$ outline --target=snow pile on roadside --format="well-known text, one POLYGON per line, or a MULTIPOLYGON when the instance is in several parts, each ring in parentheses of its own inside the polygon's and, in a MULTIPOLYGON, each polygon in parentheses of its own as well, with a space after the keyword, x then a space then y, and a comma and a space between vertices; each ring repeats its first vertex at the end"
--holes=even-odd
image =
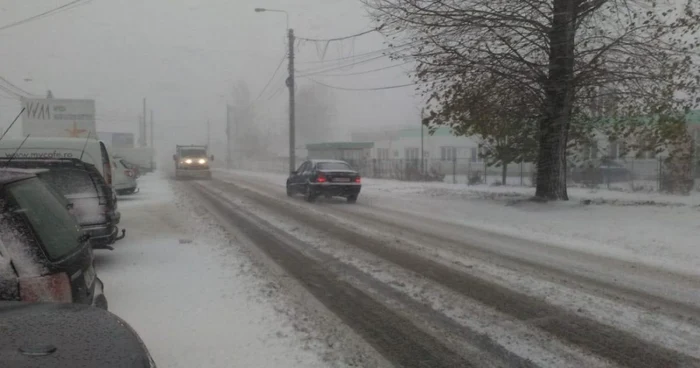
POLYGON ((173 194, 169 182, 156 174, 139 178, 140 193, 119 198, 119 207, 122 213, 122 226, 127 229, 127 237, 116 244, 114 252, 96 251, 96 264, 98 275, 104 282, 110 310, 125 319, 138 331, 160 367, 319 367, 328 366, 296 332, 291 324, 278 311, 273 299, 265 295, 265 281, 256 277, 248 260, 235 254, 234 247, 216 226, 199 221, 173 194))
MULTIPOLYGON (((420 215, 439 220, 566 248, 642 263, 675 271, 696 275, 700 274, 700 248, 697 244, 700 237, 699 213, 696 203, 700 203, 700 196, 694 195, 684 197, 659 194, 641 194, 610 191, 594 191, 574 187, 570 192, 571 200, 566 202, 536 203, 525 200, 535 193, 532 188, 478 186, 472 187, 440 183, 414 183, 375 179, 363 179, 363 187, 358 204, 379 210, 386 209, 420 215), (654 206, 629 206, 636 201, 654 201, 654 206), (593 203, 610 203, 616 201, 618 205, 586 205, 581 202, 588 199, 593 203)), ((285 175, 251 172, 221 172, 220 177, 225 178, 240 175, 253 180, 275 183, 283 191, 285 175)))

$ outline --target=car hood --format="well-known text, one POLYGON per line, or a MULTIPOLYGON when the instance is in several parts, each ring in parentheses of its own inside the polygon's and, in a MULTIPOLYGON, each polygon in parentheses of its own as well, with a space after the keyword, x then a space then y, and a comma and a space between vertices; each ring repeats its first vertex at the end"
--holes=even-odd
POLYGON ((5 302, 0 302, 0 361, 5 366, 19 368, 39 367, 46 368, 61 367, 146 368, 151 367, 152 358, 138 336, 125 321, 107 311, 89 306, 76 304, 5 302))

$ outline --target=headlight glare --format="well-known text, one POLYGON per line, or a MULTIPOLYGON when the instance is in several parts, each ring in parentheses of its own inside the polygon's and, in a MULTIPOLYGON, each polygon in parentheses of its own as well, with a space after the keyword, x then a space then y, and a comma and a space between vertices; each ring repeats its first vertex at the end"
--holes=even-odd
POLYGON ((206 159, 199 159, 198 162, 200 164, 205 164, 207 162, 206 159))
POLYGON ((193 161, 190 159, 186 159, 185 162, 187 164, 191 164, 193 161))

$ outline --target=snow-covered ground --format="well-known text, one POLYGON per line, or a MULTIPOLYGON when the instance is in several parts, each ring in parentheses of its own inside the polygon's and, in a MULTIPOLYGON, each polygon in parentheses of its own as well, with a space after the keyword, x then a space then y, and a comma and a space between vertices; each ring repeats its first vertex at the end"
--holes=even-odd
POLYGON ((159 367, 318 367, 327 366, 309 341, 299 334, 283 314, 278 312, 280 302, 265 289, 267 281, 256 275, 252 264, 236 250, 236 246, 216 227, 192 214, 185 203, 173 195, 173 191, 166 179, 155 174, 139 179, 140 193, 120 198, 119 207, 122 214, 122 226, 127 229, 127 237, 117 243, 114 251, 96 251, 97 275, 103 280, 110 311, 122 317, 134 327, 145 342, 159 367))
MULTIPOLYGON (((700 195, 676 196, 653 193, 630 193, 617 191, 570 188, 571 201, 543 204, 526 201, 534 194, 534 188, 510 187, 471 186, 438 183, 420 183, 370 179, 363 179, 363 189, 358 204, 380 209, 384 208, 429 216, 436 219, 582 251, 650 265, 694 275, 700 275, 700 248, 697 244, 700 237, 700 195)), ((284 187, 285 175, 269 173, 239 171, 235 174, 284 187)), ((220 175, 226 175, 226 171, 219 171, 220 175)))

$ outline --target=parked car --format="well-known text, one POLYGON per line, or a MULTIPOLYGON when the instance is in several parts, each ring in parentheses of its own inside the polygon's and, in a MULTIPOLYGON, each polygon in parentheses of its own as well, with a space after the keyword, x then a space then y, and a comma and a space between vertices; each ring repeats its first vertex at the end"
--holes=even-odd
POLYGON ((114 157, 112 161, 113 165, 113 170, 114 180, 113 187, 118 195, 126 195, 135 193, 137 189, 136 177, 132 169, 131 169, 124 164, 121 159, 114 157))
POLYGON ((307 201, 312 202, 319 196, 322 195, 328 198, 335 196, 345 197, 349 203, 356 203, 361 189, 361 178, 358 172, 351 167, 347 162, 336 160, 308 160, 301 164, 298 170, 292 173, 287 180, 286 185, 287 195, 291 196, 297 193, 302 193, 307 201))
POLYGON ((0 334, 0 344, 3 348, 0 354, 0 364, 5 367, 20 368, 61 368, 65 367, 86 368, 155 368, 156 366, 145 344, 129 324, 117 316, 105 310, 74 304, 44 303, 0 302, 0 319, 2 323, 2 334, 0 334))
POLYGON ((136 180, 137 179, 142 176, 140 167, 137 165, 123 158, 118 157, 119 161, 134 172, 135 176, 136 180))
POLYGON ((125 236, 125 230, 120 235, 118 225, 121 216, 118 210, 116 195, 111 187, 107 185, 95 166, 76 159, 53 159, 19 158, 10 159, 0 158, 0 166, 6 166, 24 169, 47 169, 37 173, 40 179, 49 184, 63 196, 71 208, 71 213, 75 215, 83 230, 90 235, 90 242, 94 249, 112 249, 111 244, 125 236))
POLYGON ((580 183, 586 185, 596 185, 621 182, 627 182, 631 180, 632 176, 631 171, 621 164, 610 159, 605 158, 598 161, 590 161, 580 165, 569 165, 572 167, 571 174, 571 178, 574 183, 580 183))
POLYGON ((26 139, 11 139, 5 138, 0 141, 0 157, 7 158, 11 157, 20 158, 66 159, 64 158, 76 159, 95 166, 108 185, 113 185, 112 172, 112 157, 110 153, 109 148, 104 142, 96 139, 74 138, 50 137, 29 137, 26 139))
POLYGON ((103 283, 96 275, 93 263, 93 251, 89 242, 89 234, 83 231, 77 221, 67 210, 65 202, 58 193, 36 176, 34 171, 11 169, 0 169, 0 300, 11 300, 33 302, 44 301, 87 304, 107 309, 107 301, 103 292, 103 283))

